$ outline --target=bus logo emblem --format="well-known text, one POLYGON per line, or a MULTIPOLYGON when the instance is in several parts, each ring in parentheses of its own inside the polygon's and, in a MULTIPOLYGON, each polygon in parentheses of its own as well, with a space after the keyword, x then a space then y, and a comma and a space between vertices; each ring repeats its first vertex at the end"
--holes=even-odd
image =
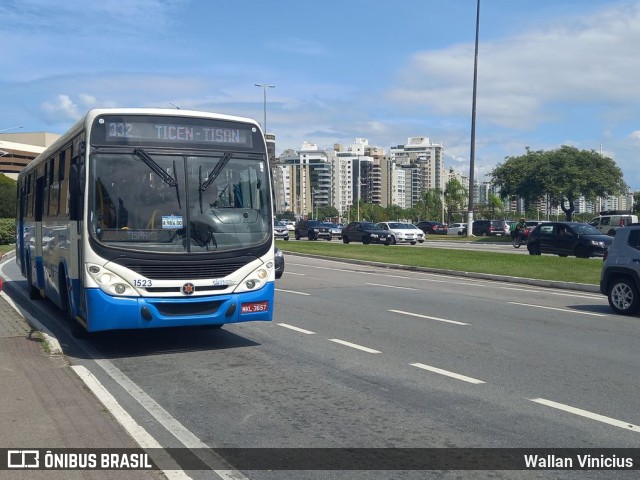
POLYGON ((183 285, 181 289, 181 292, 186 295, 192 295, 195 290, 195 286, 191 283, 187 283, 183 285))

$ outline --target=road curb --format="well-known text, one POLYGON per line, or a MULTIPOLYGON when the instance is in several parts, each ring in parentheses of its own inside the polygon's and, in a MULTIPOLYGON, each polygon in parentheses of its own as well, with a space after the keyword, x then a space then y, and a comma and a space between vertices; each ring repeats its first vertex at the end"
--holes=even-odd
POLYGON ((432 273, 469 278, 512 283, 542 287, 560 289, 580 291, 594 293, 601 293, 598 285, 525 278, 502 275, 450 270, 427 267, 395 264, 362 260, 350 259, 294 252, 289 252, 280 248, 284 253, 288 255, 337 261, 357 265, 365 265, 397 270, 412 271, 428 273, 432 273))

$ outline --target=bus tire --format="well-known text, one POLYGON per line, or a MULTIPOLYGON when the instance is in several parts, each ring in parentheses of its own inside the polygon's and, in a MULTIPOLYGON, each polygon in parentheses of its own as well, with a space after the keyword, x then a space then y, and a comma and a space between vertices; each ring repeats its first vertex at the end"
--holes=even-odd
POLYGON ((31 262, 29 259, 27 266, 27 275, 28 291, 28 295, 29 299, 34 300, 38 300, 42 298, 40 292, 38 288, 33 286, 32 281, 32 271, 31 262))
POLYGON ((89 334, 88 330, 76 320, 73 311, 70 292, 67 285, 68 285, 66 274, 62 266, 60 266, 59 272, 59 288, 61 299, 63 303, 63 308, 64 316, 69 325, 69 329, 73 337, 79 339, 87 338, 89 334))

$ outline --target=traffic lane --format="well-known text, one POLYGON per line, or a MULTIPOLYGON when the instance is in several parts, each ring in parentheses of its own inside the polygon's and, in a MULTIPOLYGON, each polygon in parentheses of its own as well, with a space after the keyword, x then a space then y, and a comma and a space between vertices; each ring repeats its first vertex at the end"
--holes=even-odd
POLYGON ((252 447, 293 447, 304 445, 309 447, 472 446, 574 446, 586 440, 594 445, 629 446, 636 437, 579 417, 563 415, 506 390, 485 385, 470 385, 441 377, 434 379, 411 365, 399 365, 386 356, 370 354, 306 336, 302 339, 291 337, 272 324, 229 325, 233 333, 258 346, 249 348, 191 352, 181 348, 168 359, 156 355, 120 357, 113 362, 150 395, 161 400, 163 407, 209 445, 252 447))
MULTIPOLYGON (((445 315, 436 307, 434 312, 402 307, 404 311, 419 311, 422 318, 404 315, 394 315, 381 308, 358 307, 356 312, 347 317, 348 307, 335 312, 322 306, 326 304, 321 298, 317 305, 310 304, 306 298, 307 312, 323 309, 323 314, 312 316, 309 322, 299 321, 310 314, 293 309, 294 319, 291 324, 316 332, 327 338, 339 338, 386 353, 404 363, 423 363, 449 371, 538 395, 543 395, 601 413, 632 420, 638 415, 634 404, 638 394, 636 381, 637 363, 634 352, 638 341, 630 337, 610 335, 605 332, 604 337, 596 340, 584 325, 559 327, 553 325, 567 320, 562 318, 520 316, 519 321, 513 321, 514 314, 503 315, 500 311, 492 313, 491 320, 463 318, 470 326, 442 323, 450 320, 461 321, 459 315, 445 315), (615 391, 615 399, 608 398, 615 391)), ((589 329, 602 332, 602 326, 589 324, 589 329)), ((354 289, 343 293, 364 297, 354 289)), ((493 304, 478 309, 490 308, 494 312, 493 304)), ((363 304, 373 304, 363 297, 363 304)))
POLYGON ((346 278, 349 274, 342 270, 334 280, 337 284, 335 291, 326 287, 303 299, 293 298, 291 294, 279 298, 282 302, 293 301, 285 307, 296 315, 298 327, 321 330, 327 324, 332 332, 325 335, 341 335, 357 344, 367 345, 401 357, 409 352, 412 356, 427 355, 444 369, 465 372, 472 377, 488 376, 493 382, 517 385, 524 390, 532 388, 554 394, 565 400, 571 400, 576 393, 584 407, 606 409, 618 403, 625 407, 616 411, 631 416, 638 415, 632 407, 638 390, 632 380, 639 366, 635 352, 638 338, 638 322, 632 318, 596 313, 606 308, 598 297, 554 290, 556 306, 551 310, 543 303, 545 292, 530 292, 538 297, 523 303, 520 295, 515 303, 506 300, 494 281, 485 284, 466 282, 464 298, 457 292, 441 288, 448 283, 428 283, 439 289, 434 291, 378 284, 346 278), (605 400, 612 389, 618 397, 613 404, 605 400), (580 309, 570 308, 577 298, 580 309), (460 326, 453 322, 469 322, 467 326, 460 326), (344 318, 345 312, 351 312, 350 318, 344 318))

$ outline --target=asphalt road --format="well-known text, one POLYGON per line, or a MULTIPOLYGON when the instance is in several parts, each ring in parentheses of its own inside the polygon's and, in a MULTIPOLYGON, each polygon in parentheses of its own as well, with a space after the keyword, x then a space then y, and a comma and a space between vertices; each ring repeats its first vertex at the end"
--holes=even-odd
MULTIPOLYGON (((88 341, 74 341, 56 311, 42 301, 32 310, 59 339, 71 363, 86 366, 129 413, 164 447, 346 447, 583 448, 618 447, 640 448, 639 371, 640 318, 612 315, 603 295, 350 265, 288 255, 285 276, 277 282, 275 322, 230 325, 221 330, 188 329, 100 334, 88 341)), ((365 471, 242 471, 227 477, 222 472, 212 478, 319 478, 371 479, 413 478, 637 478, 637 472, 569 471, 372 471, 365 471)), ((12 264, 4 269, 9 294, 27 291, 12 264)), ((188 472, 194 478, 208 478, 213 472, 188 472)))

